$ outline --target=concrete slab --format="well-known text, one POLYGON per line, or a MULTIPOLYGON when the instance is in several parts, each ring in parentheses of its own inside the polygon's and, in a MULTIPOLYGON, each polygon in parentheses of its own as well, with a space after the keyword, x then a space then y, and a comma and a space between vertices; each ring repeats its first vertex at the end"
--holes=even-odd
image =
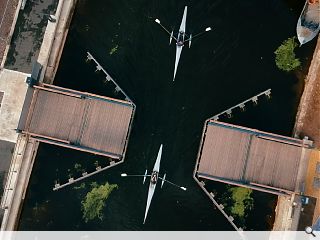
POLYGON ((3 172, 7 172, 9 168, 11 159, 14 151, 15 143, 6 141, 0 140, 0 176, 3 172))
POLYGON ((29 139, 23 135, 19 135, 14 153, 8 174, 6 185, 5 189, 4 194, 1 200, 1 207, 5 209, 0 231, 7 230, 14 231, 16 226, 22 201, 24 198, 33 166, 34 161, 38 144, 35 140, 29 139))
POLYGON ((290 196, 279 196, 278 199, 277 206, 275 212, 276 212, 275 221, 273 227, 273 231, 287 231, 291 229, 292 221, 292 214, 294 198, 294 195, 290 196))
POLYGON ((61 55, 64 48, 64 44, 68 33, 68 29, 72 18, 75 5, 77 1, 59 1, 59 2, 55 16, 56 20, 57 18, 55 33, 53 41, 51 44, 51 50, 46 69, 44 82, 52 84, 55 76, 55 74, 58 68, 61 55))
POLYGON ((25 97, 28 85, 26 83, 26 77, 30 75, 23 73, 5 69, 0 71, 0 91, 4 92, 2 102, 0 109, 0 140, 11 142, 15 143, 17 139, 18 135, 16 132, 19 120, 25 97))
MULTIPOLYGON (((13 154, 15 146, 15 143, 0 140, 0 198, 2 198, 4 191, 5 186, 8 173, 9 172, 10 164, 13 154)), ((0 210, 0 219, 2 222, 2 215, 0 210)))

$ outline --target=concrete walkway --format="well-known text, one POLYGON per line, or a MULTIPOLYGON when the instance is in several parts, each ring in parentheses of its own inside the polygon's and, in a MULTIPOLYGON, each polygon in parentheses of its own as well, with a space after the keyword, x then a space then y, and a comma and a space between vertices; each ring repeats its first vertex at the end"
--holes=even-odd
POLYGON ((0 91, 2 98, 0 105, 0 182, 0 198, 3 194, 3 187, 8 177, 8 174, 12 157, 15 150, 15 145, 18 138, 18 134, 15 129, 17 128, 27 89, 26 78, 28 75, 22 73, 4 69, 0 71, 0 91))
POLYGON ((5 69, 0 71, 0 92, 4 92, 4 93, 0 110, 0 140, 2 140, 15 143, 17 139, 18 135, 15 130, 17 128, 19 120, 25 97, 28 85, 27 86, 26 79, 29 74, 26 74, 5 69))
POLYGON ((291 229, 292 221, 291 212, 292 214, 293 207, 294 195, 290 196, 279 196, 278 199, 277 206, 275 212, 276 213, 275 220, 272 231, 287 231, 291 229))
MULTIPOLYGON (((27 189, 39 143, 35 140, 23 134, 17 134, 15 130, 17 128, 27 90, 27 85, 25 81, 28 74, 5 69, 0 74, 0 90, 5 92, 2 104, 6 105, 1 107, 0 116, 0 145, 2 139, 16 146, 11 148, 7 158, 8 163, 11 161, 3 196, 1 200, 1 208, 4 209, 4 213, 1 226, 1 230, 5 230, 9 231, 16 230, 22 205, 27 189)), ((60 0, 57 8, 56 15, 50 17, 57 20, 48 22, 48 18, 45 18, 43 14, 36 14, 39 10, 39 6, 32 8, 32 13, 29 12, 29 17, 35 13, 41 21, 45 19, 45 23, 41 31, 46 28, 46 33, 40 36, 36 35, 32 36, 25 41, 24 34, 20 34, 20 29, 17 30, 20 40, 20 50, 15 41, 12 48, 17 55, 13 57, 15 62, 10 62, 12 59, 7 62, 9 67, 20 71, 31 72, 32 63, 39 51, 41 42, 42 42, 40 53, 37 60, 43 67, 43 71, 39 81, 42 81, 46 70, 48 60, 51 68, 50 76, 53 76, 57 68, 67 32, 68 25, 72 16, 76 0, 69 1, 60 0), (34 48, 37 45, 37 49, 29 49, 30 41, 34 48)), ((51 2, 55 8, 58 0, 51 0, 43 2, 36 2, 41 7, 51 2)), ((28 1, 28 3, 37 4, 34 2, 28 1)), ((33 25, 37 21, 33 22, 29 18, 33 25)))
POLYGON ((35 140, 29 139, 23 135, 19 135, 14 154, 12 159, 4 193, 1 203, 1 208, 5 210, 3 220, 1 226, 1 231, 5 230, 12 231, 16 229, 18 222, 17 220, 21 209, 23 200, 25 196, 35 157, 38 144, 35 140))

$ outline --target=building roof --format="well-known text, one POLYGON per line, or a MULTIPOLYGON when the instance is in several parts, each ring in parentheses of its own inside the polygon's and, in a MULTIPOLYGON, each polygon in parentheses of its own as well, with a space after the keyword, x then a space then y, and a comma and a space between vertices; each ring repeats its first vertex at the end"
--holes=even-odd
POLYGON ((305 159, 302 154, 304 143, 302 140, 287 137, 238 126, 210 120, 206 124, 203 135, 202 143, 200 148, 199 155, 197 172, 198 176, 227 183, 245 186, 261 190, 266 190, 274 193, 278 191, 289 192, 297 192, 301 186, 301 182, 305 174, 306 168, 305 159))
POLYGON ((124 152, 131 122, 133 116, 134 108, 133 104, 129 102, 95 95, 63 88, 51 85, 44 85, 43 87, 35 86, 32 99, 29 110, 24 123, 23 131, 29 133, 32 137, 36 137, 41 141, 48 142, 98 154, 105 155, 116 158, 121 158, 124 152))

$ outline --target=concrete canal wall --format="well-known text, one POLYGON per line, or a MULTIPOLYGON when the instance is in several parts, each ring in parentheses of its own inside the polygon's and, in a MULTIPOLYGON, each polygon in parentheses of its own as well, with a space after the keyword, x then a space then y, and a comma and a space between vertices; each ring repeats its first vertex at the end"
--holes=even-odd
POLYGON ((307 136, 313 140, 315 148, 320 149, 320 37, 318 37, 317 45, 314 52, 313 57, 311 64, 309 68, 308 74, 305 79, 305 85, 298 109, 294 130, 293 132, 295 137, 302 137, 307 136))
MULTIPOLYGON (((27 188, 38 146, 38 143, 24 135, 16 133, 14 141, 15 146, 3 198, 2 197, 1 205, 4 210, 4 215, 0 230, 15 230, 18 224, 19 216, 25 196, 27 188)), ((68 32, 73 13, 77 0, 60 0, 55 14, 53 14, 47 24, 45 34, 37 61, 43 66, 43 70, 40 76, 40 81, 47 83, 52 83, 55 76, 68 32)), ((315 141, 316 147, 319 147, 319 138, 320 132, 317 124, 319 123, 319 101, 315 101, 319 95, 320 69, 320 39, 319 39, 313 58, 306 81, 305 89, 302 96, 298 111, 294 133, 295 137, 303 137, 305 134, 315 141), (308 126, 314 127, 318 131, 309 130, 308 126)), ((273 229, 280 230, 286 230, 290 229, 291 221, 291 210, 285 209, 292 207, 293 197, 289 198, 279 199, 278 210, 279 214, 277 214, 276 218, 277 226, 273 229), (281 208, 281 204, 286 206, 281 208)), ((222 213, 228 220, 235 230, 240 232, 243 231, 234 224, 232 216, 228 216, 224 211, 222 206, 217 203, 213 195, 206 191, 202 183, 195 177, 194 178, 202 189, 206 193, 213 203, 222 213)), ((14 23, 9 35, 12 36, 13 31, 18 15, 21 3, 20 0, 15 17, 14 23)), ((21 77, 23 78, 20 82, 25 82, 26 75, 17 73, 21 77)), ((21 112, 21 107, 15 109, 16 112, 21 112)), ((21 96, 25 97, 25 92, 21 92, 21 96)), ((0 131, 0 139, 4 136, 0 131)), ((0 75, 6 70, 1 70, 0 75)), ((2 62, 2 65, 5 61, 5 56, 2 62)))
MULTIPOLYGON (((7 179, 3 197, 2 196, 1 206, 4 211, 3 218, 1 226, 1 230, 8 230, 6 231, 16 230, 18 225, 19 217, 27 189, 33 166, 38 146, 38 142, 32 139, 30 139, 25 135, 16 133, 15 146, 7 179)), ((50 15, 37 61, 43 66, 39 81, 52 82, 59 63, 60 58, 68 31, 69 26, 77 0, 60 0, 55 15, 50 15)), ((26 78, 26 74, 17 72, 15 72, 18 76, 22 76, 23 78, 20 82, 25 86, 21 89, 27 89, 26 78)), ((23 99, 27 96, 24 90, 19 96, 23 99)), ((20 115, 22 105, 14 109, 20 115)), ((3 72, 10 71, 5 69, 0 72, 0 76, 3 76, 3 72)), ((15 127, 19 124, 16 118, 15 127)), ((0 134, 0 138, 4 136, 1 132, 0 134)), ((19 7, 20 8, 21 2, 20 0, 19 7)))
POLYGON ((295 137, 307 137, 311 139, 314 143, 314 150, 309 162, 308 169, 308 173, 306 179, 306 188, 305 195, 313 197, 317 199, 312 222, 315 223, 320 215, 320 189, 315 187, 315 181, 319 179, 320 173, 318 169, 316 164, 320 162, 320 37, 317 38, 317 43, 309 69, 308 74, 305 79, 305 85, 296 116, 296 120, 293 133, 295 137))
MULTIPOLYGON (((313 141, 315 150, 319 152, 320 148, 320 75, 320 37, 318 37, 317 43, 309 69, 308 74, 305 79, 305 86, 299 105, 293 132, 293 136, 300 139, 307 137, 313 141)), ((294 214, 296 207, 293 206, 298 203, 292 198, 279 197, 277 202, 275 222, 274 225, 273 230, 277 231, 296 230, 297 225, 295 215, 301 215, 297 213, 294 214)), ((306 188, 305 195, 310 196, 310 183, 308 183, 309 176, 314 174, 314 167, 312 170, 308 169, 306 180, 306 188)), ((320 209, 320 197, 319 195, 313 218, 313 223, 319 217, 320 209)), ((311 156, 320 156, 320 154, 314 154, 311 156)), ((314 159, 310 159, 310 161, 315 161, 314 159)), ((320 157, 318 157, 318 161, 320 161, 320 157)), ((316 198, 316 195, 312 196, 316 198)))

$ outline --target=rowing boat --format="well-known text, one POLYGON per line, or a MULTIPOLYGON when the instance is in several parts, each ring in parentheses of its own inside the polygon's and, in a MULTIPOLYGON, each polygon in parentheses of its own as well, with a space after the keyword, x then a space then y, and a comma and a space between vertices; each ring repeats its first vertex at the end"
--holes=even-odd
POLYGON ((173 82, 175 79, 176 73, 180 58, 183 46, 184 46, 186 27, 187 8, 187 7, 186 5, 184 11, 183 16, 179 30, 179 31, 176 44, 176 55, 175 64, 174 73, 173 82))
POLYGON ((189 42, 189 49, 191 46, 192 39, 193 39, 200 36, 204 33, 212 30, 211 27, 207 27, 204 32, 201 32, 197 34, 193 35, 191 34, 187 35, 186 32, 186 26, 187 10, 187 6, 185 6, 183 15, 181 23, 177 37, 176 38, 173 31, 170 31, 162 25, 159 19, 155 19, 155 22, 161 26, 169 35, 170 36, 169 41, 169 46, 171 43, 173 38, 176 42, 176 54, 174 72, 173 80, 174 82, 175 78, 179 62, 183 47, 185 42, 189 42))
POLYGON ((154 165, 152 174, 151 175, 149 187, 147 201, 145 213, 143 224, 145 222, 148 212, 155 190, 158 178, 160 168, 160 164, 162 152, 162 144, 161 144, 157 157, 156 161, 154 165))
POLYGON ((320 29, 320 4, 319 0, 306 0, 306 2, 300 16, 298 20, 297 27, 296 29, 298 38, 300 45, 304 44, 312 40, 318 33, 320 29))
POLYGON ((156 185, 159 178, 161 181, 161 189, 163 186, 164 182, 168 183, 185 191, 188 189, 186 188, 178 185, 170 181, 166 180, 166 174, 164 174, 163 177, 159 177, 160 164, 162 153, 162 147, 163 145, 161 143, 160 148, 151 175, 147 174, 147 169, 143 175, 129 175, 125 173, 121 173, 121 177, 143 177, 143 184, 145 183, 146 177, 150 177, 150 181, 148 193, 147 201, 144 219, 143 224, 145 223, 149 208, 155 191, 156 185))

